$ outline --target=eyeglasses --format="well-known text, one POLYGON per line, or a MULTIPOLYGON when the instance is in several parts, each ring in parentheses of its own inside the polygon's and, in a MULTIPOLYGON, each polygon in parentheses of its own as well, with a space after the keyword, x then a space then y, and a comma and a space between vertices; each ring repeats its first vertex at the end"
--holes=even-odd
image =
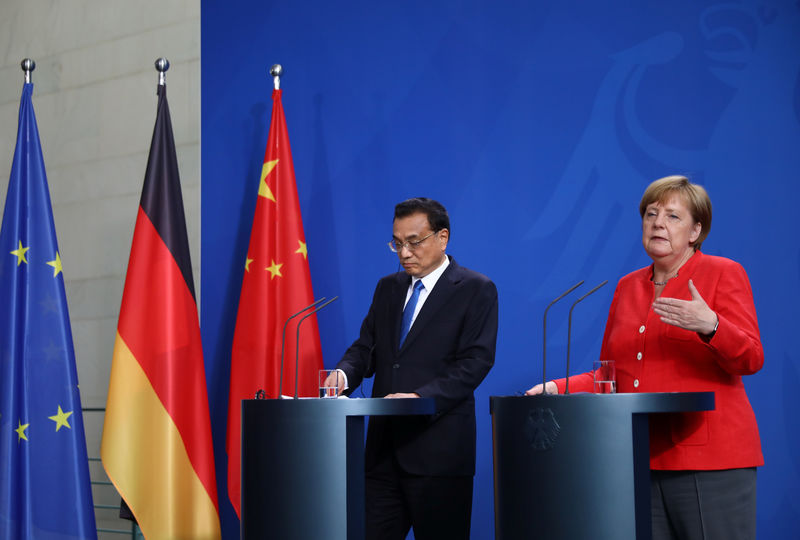
POLYGON ((389 248, 392 252, 396 253, 400 252, 403 248, 407 248, 411 251, 414 251, 426 240, 437 233, 439 231, 434 231, 420 240, 414 241, 399 242, 399 241, 394 239, 387 244, 389 248))

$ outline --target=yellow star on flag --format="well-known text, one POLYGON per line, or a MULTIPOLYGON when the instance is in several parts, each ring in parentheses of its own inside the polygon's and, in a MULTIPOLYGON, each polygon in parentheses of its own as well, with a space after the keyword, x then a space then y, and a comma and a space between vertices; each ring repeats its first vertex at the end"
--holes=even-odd
POLYGON ((23 247, 21 240, 20 240, 18 245, 19 245, 18 249, 11 251, 10 253, 18 258, 17 263, 18 267, 22 262, 28 263, 26 257, 26 253, 29 249, 29 247, 23 247))
POLYGON ((56 277, 61 271, 62 273, 62 263, 60 257, 60 255, 57 251, 55 260, 51 261, 49 261, 45 264, 52 266, 54 269, 54 277, 56 277))
POLYGON ((29 424, 22 425, 20 421, 18 421, 18 428, 14 430, 18 435, 18 442, 21 440, 28 440, 27 437, 24 432, 29 426, 29 424))
POLYGON ((250 258, 246 258, 245 269, 248 273, 249 271, 249 267, 250 263, 255 259, 250 258))
POLYGON ((48 418, 56 422, 56 433, 63 426, 72 429, 67 420, 69 416, 72 415, 72 411, 63 412, 59 404, 57 414, 48 418))
POLYGON ((276 160, 268 161, 263 164, 259 189, 258 195, 266 198, 275 202, 277 202, 271 190, 266 182, 266 177, 270 174, 277 164, 279 160, 277 158, 276 160))
POLYGON ((300 240, 298 240, 299 247, 295 252, 303 255, 304 259, 307 259, 307 247, 306 243, 300 240))
POLYGON ((276 264, 274 260, 271 260, 271 266, 264 268, 271 273, 271 279, 277 276, 279 277, 283 277, 279 269, 284 265, 282 263, 276 264))

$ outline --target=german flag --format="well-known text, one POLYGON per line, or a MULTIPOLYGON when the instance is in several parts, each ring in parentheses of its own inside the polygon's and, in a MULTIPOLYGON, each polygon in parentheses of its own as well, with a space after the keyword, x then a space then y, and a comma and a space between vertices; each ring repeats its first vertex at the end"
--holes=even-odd
POLYGON ((102 461, 108 475, 131 510, 147 539, 171 538, 220 539, 219 518, 210 419, 199 324, 174 140, 166 94, 166 85, 158 86, 158 110, 135 228, 120 312, 113 357, 101 450, 102 461))

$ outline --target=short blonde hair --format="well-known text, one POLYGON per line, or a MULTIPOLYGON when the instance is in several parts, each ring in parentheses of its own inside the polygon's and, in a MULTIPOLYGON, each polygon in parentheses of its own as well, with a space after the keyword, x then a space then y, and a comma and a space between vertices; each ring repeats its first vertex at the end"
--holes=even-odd
POLYGON ((710 199, 705 189, 700 185, 691 183, 686 176, 672 175, 655 180, 646 189, 639 204, 640 217, 644 217, 647 206, 656 202, 664 203, 676 194, 680 196, 690 212, 694 221, 701 223, 701 231, 696 241, 692 244, 695 250, 699 250, 710 231, 712 218, 712 207, 710 199))

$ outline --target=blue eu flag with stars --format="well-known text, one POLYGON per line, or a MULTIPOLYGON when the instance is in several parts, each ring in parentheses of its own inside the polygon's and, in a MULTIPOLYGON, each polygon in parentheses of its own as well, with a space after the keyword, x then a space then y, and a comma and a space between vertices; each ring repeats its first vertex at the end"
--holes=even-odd
POLYGON ((95 523, 75 360, 64 285, 61 255, 58 248, 40 141, 31 98, 34 85, 25 82, 21 97, 17 138, 0 234, 0 539, 96 539, 95 523))

